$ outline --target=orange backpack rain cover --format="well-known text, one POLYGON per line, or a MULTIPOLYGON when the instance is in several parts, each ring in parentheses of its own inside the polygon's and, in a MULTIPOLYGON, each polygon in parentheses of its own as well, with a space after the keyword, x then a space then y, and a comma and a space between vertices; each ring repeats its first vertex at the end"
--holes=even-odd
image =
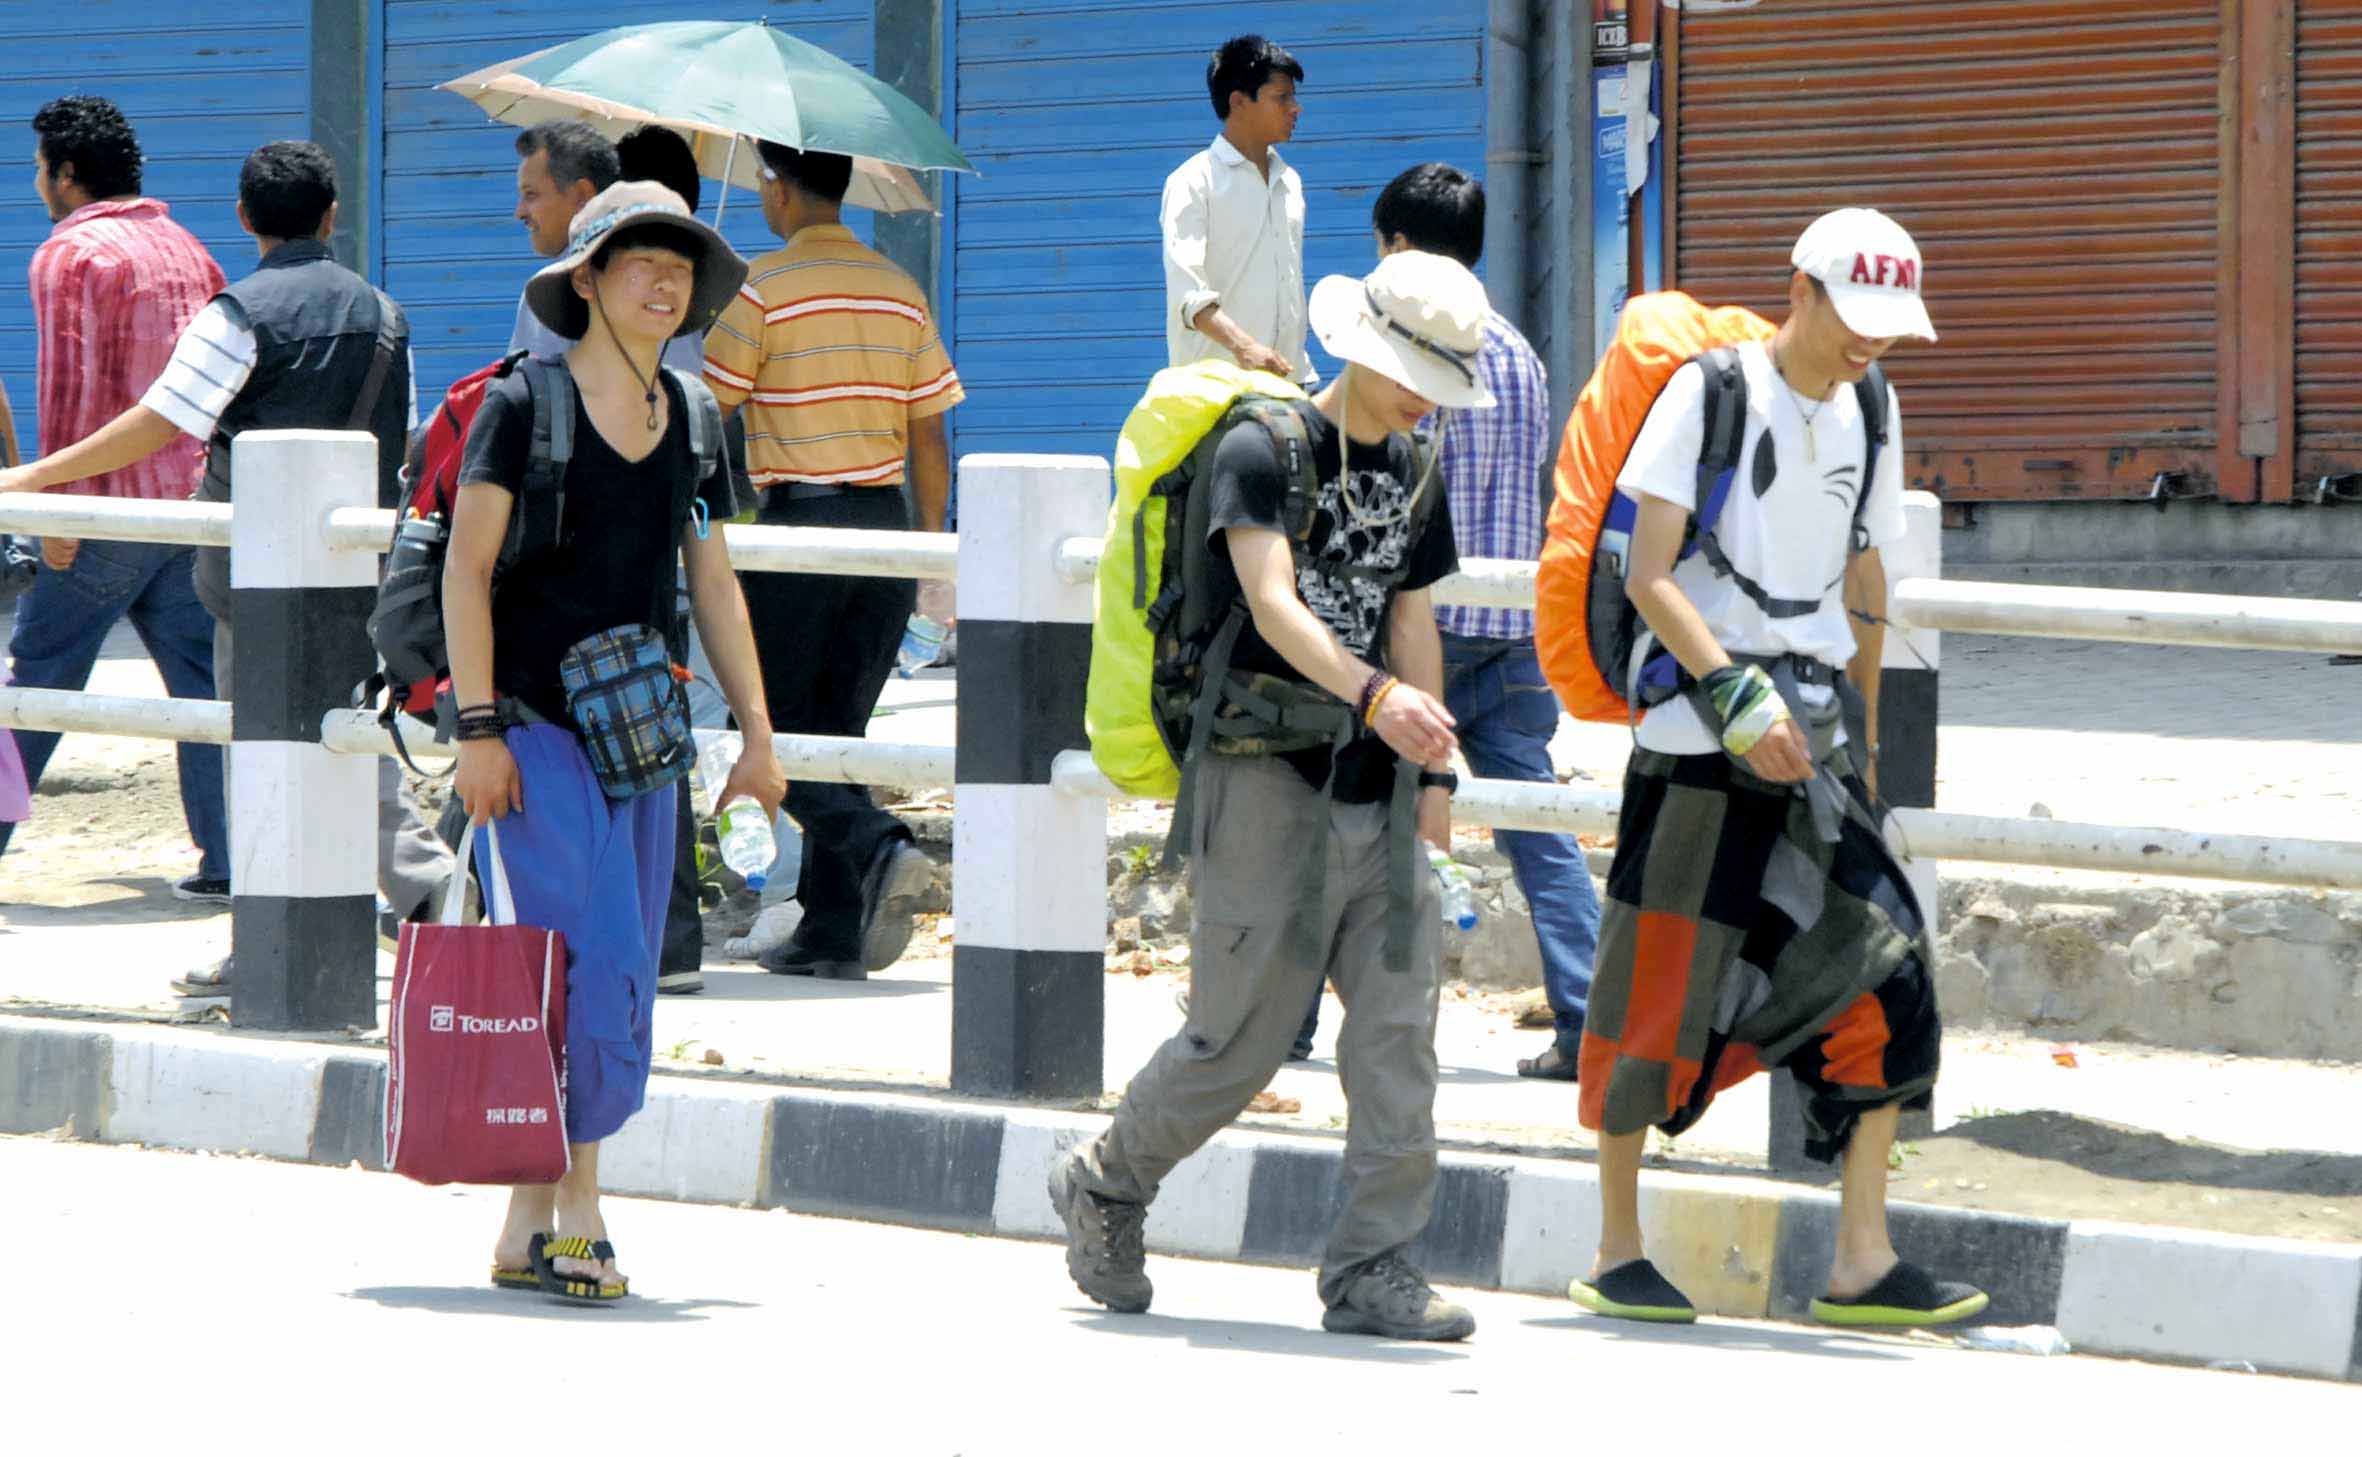
POLYGON ((1536 646, 1541 668, 1568 713, 1585 721, 1628 723, 1634 715, 1605 666, 1607 628, 1633 611, 1624 599, 1620 564, 1601 569, 1601 537, 1621 469, 1651 407, 1676 369, 1717 346, 1771 338, 1776 326, 1757 314, 1739 307, 1710 308, 1675 290, 1635 296, 1625 304, 1614 339, 1575 402, 1554 467, 1554 493, 1536 585, 1536 646))

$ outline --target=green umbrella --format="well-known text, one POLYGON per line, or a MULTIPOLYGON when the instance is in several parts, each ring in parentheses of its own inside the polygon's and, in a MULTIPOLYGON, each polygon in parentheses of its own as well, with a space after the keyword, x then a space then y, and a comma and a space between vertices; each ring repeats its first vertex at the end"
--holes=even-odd
POLYGON ((705 175, 754 187, 760 174, 752 149, 737 146, 741 137, 854 156, 857 172, 847 202, 883 211, 925 210, 933 206, 913 171, 975 170, 933 117, 893 88, 822 49, 763 23, 692 21, 619 27, 482 69, 441 85, 475 102, 492 118, 520 126, 561 119, 585 120, 612 136, 649 122, 669 126, 689 138, 705 175))

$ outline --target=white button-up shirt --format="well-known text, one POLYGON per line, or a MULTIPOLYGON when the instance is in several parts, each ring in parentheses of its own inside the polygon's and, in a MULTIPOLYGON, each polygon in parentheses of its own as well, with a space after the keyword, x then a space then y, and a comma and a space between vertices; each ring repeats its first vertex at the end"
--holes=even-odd
POLYGON ((1169 363, 1178 366, 1209 358, 1230 358, 1228 351, 1192 326, 1192 320, 1210 304, 1219 303, 1232 322, 1295 365, 1298 383, 1316 380, 1306 348, 1306 293, 1302 264, 1305 206, 1301 180, 1275 149, 1270 152, 1268 179, 1225 138, 1218 135, 1209 148, 1191 157, 1166 178, 1161 209, 1169 363))

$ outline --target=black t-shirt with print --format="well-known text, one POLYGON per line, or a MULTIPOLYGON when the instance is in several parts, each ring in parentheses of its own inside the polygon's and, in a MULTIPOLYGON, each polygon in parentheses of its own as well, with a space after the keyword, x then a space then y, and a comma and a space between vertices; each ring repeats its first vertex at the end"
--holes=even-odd
MULTIPOLYGON (((726 474, 699 488, 689 439, 688 408, 670 375, 663 377, 671 414, 665 437, 639 462, 626 461, 595 428, 577 390, 573 455, 568 467, 560 539, 552 546, 528 552, 500 570, 492 597, 494 689, 559 724, 570 722, 558 665, 570 646, 598 632, 632 623, 664 627, 655 617, 660 601, 668 601, 677 569, 679 529, 693 494, 705 497, 713 520, 726 520, 732 507, 726 474)), ((525 480, 532 426, 532 399, 521 369, 490 385, 468 433, 459 478, 466 486, 493 485, 514 491, 525 480)))
MULTIPOLYGON (((1420 590, 1457 571, 1458 557, 1448 513, 1440 499, 1427 514, 1425 530, 1413 541, 1412 492, 1419 486, 1410 438, 1397 433, 1378 445, 1351 445, 1349 499, 1339 461, 1340 432, 1324 415, 1305 413, 1321 484, 1307 538, 1295 544, 1298 594, 1352 655, 1383 667, 1390 591, 1373 581, 1332 578, 1310 568, 1308 562, 1409 571, 1394 591, 1420 590)), ((1222 531, 1239 526, 1284 530, 1283 512, 1289 480, 1269 431, 1252 421, 1235 424, 1217 447, 1209 487, 1212 585, 1218 601, 1237 595, 1239 584, 1222 531)), ((1391 794, 1395 755, 1366 731, 1340 755, 1334 795, 1340 802, 1369 804, 1391 794)), ((1261 637, 1250 620, 1239 636, 1232 667, 1300 683, 1308 681, 1261 637)), ((1317 787, 1328 778, 1330 751, 1323 747, 1284 756, 1307 782, 1317 787)), ((1425 484, 1430 493, 1445 490, 1440 474, 1425 484)))

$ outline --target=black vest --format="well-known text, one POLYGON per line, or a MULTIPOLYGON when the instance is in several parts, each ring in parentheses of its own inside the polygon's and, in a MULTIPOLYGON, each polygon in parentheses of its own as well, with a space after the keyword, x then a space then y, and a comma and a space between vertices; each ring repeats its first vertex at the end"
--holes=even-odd
MULTIPOLYGON (((395 347, 367 425, 379 440, 377 505, 394 509, 400 498, 399 472, 407 445, 409 408, 409 328, 398 306, 332 257, 325 243, 306 238, 282 243, 263 257, 257 269, 216 296, 255 334, 257 355, 251 375, 219 419, 196 498, 219 502, 231 500, 231 439, 248 429, 348 429, 376 353, 382 310, 393 309, 391 336, 395 347)), ((194 572, 199 595, 219 619, 229 612, 228 552, 200 548, 194 572)))

